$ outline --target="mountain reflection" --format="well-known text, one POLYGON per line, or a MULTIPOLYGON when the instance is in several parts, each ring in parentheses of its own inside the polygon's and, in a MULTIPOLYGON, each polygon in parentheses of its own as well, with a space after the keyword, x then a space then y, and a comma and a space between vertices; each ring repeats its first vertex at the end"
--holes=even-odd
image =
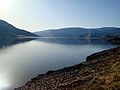
POLYGON ((5 48, 9 46, 10 46, 21 43, 27 42, 33 40, 33 38, 0 38, 0 48, 5 48))
POLYGON ((84 45, 88 44, 99 45, 106 45, 110 44, 110 42, 106 42, 108 41, 102 39, 88 38, 82 38, 78 39, 72 38, 38 38, 40 39, 35 39, 38 41, 48 43, 53 43, 60 44, 73 45, 82 45, 80 44, 84 45))

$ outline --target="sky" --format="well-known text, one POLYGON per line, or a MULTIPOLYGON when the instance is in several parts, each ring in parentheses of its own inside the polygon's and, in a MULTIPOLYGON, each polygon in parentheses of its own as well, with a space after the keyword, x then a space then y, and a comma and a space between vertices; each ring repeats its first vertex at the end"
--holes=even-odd
POLYGON ((80 27, 87 28, 106 27, 120 27, 120 0, 0 0, 0 19, 4 20, 21 29, 24 29, 31 32, 45 30, 52 29, 56 29, 66 27, 80 27))

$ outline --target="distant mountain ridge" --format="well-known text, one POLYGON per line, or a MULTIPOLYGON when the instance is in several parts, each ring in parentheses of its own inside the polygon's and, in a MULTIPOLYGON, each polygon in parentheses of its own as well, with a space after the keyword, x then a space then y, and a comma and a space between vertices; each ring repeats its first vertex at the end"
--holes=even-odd
POLYGON ((120 28, 113 27, 109 27, 95 28, 90 29, 82 28, 76 27, 78 28, 66 28, 51 30, 41 31, 35 32, 35 34, 47 37, 100 37, 100 38, 108 36, 120 36, 120 28))
POLYGON ((39 35, 36 35, 27 31, 19 29, 8 23, 6 21, 0 20, 0 37, 21 37, 34 36, 34 37, 37 36, 39 35))

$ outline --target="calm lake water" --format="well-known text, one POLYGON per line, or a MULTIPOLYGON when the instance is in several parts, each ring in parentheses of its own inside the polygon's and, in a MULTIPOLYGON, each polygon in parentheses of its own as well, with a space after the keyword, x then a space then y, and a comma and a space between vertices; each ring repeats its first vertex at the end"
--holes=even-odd
POLYGON ((44 73, 48 71, 49 70, 54 70, 77 64, 84 61, 87 56, 93 53, 101 51, 106 49, 115 47, 115 45, 110 44, 110 43, 103 40, 93 39, 81 39, 77 40, 70 38, 55 38, 57 39, 51 38, 42 38, 34 40, 29 40, 5 39, 0 39, 0 90, 13 90, 13 88, 20 86, 26 83, 27 81, 41 73, 44 73))

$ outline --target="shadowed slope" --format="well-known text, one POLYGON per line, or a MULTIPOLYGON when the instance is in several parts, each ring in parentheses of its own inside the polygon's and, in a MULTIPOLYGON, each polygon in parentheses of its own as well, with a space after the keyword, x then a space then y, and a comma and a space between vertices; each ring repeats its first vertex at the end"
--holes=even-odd
POLYGON ((27 36, 36 37, 39 35, 36 35, 27 31, 19 29, 8 23, 2 20, 0 20, 0 37, 24 37, 27 36))

